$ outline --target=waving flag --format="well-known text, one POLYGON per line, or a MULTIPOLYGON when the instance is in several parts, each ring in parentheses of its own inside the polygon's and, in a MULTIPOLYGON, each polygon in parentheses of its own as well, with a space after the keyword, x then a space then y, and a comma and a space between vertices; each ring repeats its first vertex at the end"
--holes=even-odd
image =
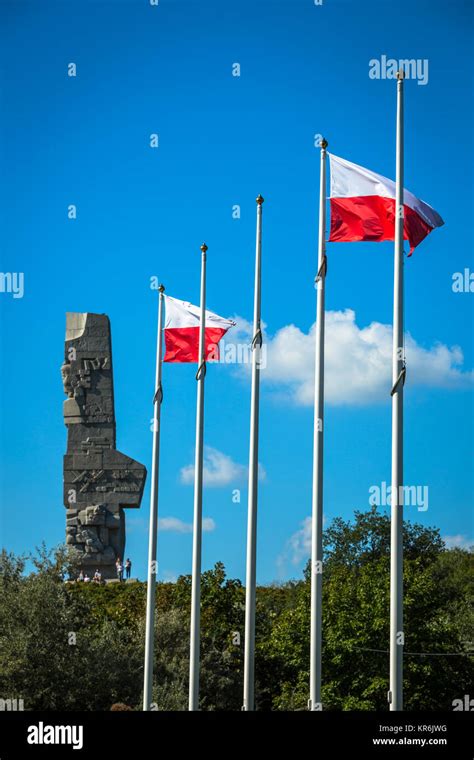
MULTIPOLYGON (((182 363, 191 362, 198 363, 199 356, 200 307, 195 306, 188 302, 165 296, 166 312, 166 318, 164 332, 166 350, 164 361, 169 362, 182 363)), ((205 331, 205 356, 206 360, 219 358, 218 347, 219 342, 230 327, 234 326, 235 322, 221 317, 210 311, 206 310, 205 331)))
MULTIPOLYGON (((394 240, 395 218, 395 182, 365 168, 333 155, 329 153, 331 171, 330 198, 331 223, 329 241, 334 242, 377 241, 394 240)), ((442 226, 444 222, 438 213, 430 206, 405 189, 404 194, 404 239, 409 241, 411 255, 415 247, 436 227, 442 226)))

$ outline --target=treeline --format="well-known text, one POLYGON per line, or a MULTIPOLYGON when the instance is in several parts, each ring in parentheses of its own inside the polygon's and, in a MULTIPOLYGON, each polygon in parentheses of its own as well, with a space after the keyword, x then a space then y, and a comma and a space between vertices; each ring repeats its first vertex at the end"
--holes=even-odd
MULTIPOLYGON (((146 586, 143 582, 102 585, 64 582, 76 574, 64 546, 48 553, 43 546, 33 558, 34 572, 25 573, 26 558, 3 551, 0 557, 0 699, 23 699, 26 710, 110 710, 113 703, 123 703, 139 711, 142 699, 146 586)), ((323 580, 323 708, 334 710, 387 710, 388 681, 390 519, 374 510, 356 514, 353 524, 336 518, 325 532, 325 558, 323 580)), ((472 556, 467 550, 446 548, 437 530, 406 522, 404 540, 405 657, 404 662, 405 710, 452 709, 453 700, 465 697, 474 682, 472 593, 473 589, 472 556)), ((309 674, 310 587, 308 567, 301 580, 257 588, 256 702, 258 710, 303 710, 307 707, 309 674)), ((201 652, 201 710, 240 710, 242 701, 245 589, 239 580, 226 578, 225 567, 220 563, 202 575, 201 652)), ((189 650, 190 576, 182 576, 174 583, 158 583, 156 605, 154 702, 159 710, 187 710, 189 650)))

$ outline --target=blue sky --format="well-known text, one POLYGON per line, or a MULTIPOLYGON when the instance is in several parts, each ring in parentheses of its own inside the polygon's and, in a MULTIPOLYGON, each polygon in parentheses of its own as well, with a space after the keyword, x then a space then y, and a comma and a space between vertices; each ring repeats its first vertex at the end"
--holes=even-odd
MULTIPOLYGON (((208 308, 225 316, 238 316, 242 332, 252 315, 255 236, 255 195, 264 194, 262 310, 267 332, 269 367, 262 379, 260 458, 265 474, 260 486, 258 533, 258 581, 264 582, 298 576, 307 554, 307 519, 311 510, 312 412, 308 391, 311 386, 311 328, 314 322, 319 158, 313 135, 325 134, 331 151, 393 179, 395 171, 395 82, 369 79, 369 60, 383 56, 429 60, 429 82, 406 81, 405 186, 440 211, 446 226, 433 232, 406 262, 406 326, 408 333, 405 440, 405 483, 429 487, 429 509, 406 508, 407 517, 438 527, 458 545, 472 539, 472 371, 473 361, 472 292, 453 293, 452 274, 472 268, 472 3, 424 1, 345 0, 217 3, 161 0, 156 8, 144 0, 108 2, 9 2, 1 2, 0 182, 1 272, 24 272, 24 298, 0 292, 1 346, 1 482, 0 543, 19 553, 44 541, 51 546, 64 539, 65 516, 62 504, 62 457, 66 446, 61 375, 66 310, 108 313, 112 326, 118 449, 150 467, 156 323, 156 291, 150 290, 150 277, 159 276, 171 296, 199 302, 199 245, 208 243, 208 308), (68 205, 77 205, 77 219, 68 219, 68 205), (66 76, 71 61, 77 65, 77 77, 66 76), (159 148, 149 147, 152 133, 159 134, 159 148), (240 220, 232 218, 233 205, 241 206, 240 220), (240 77, 231 76, 234 63, 240 63, 240 77)), ((390 361, 383 362, 392 318, 393 244, 329 244, 327 289, 329 369, 326 386, 325 513, 327 520, 368 508, 369 487, 390 480, 390 361)), ((206 379, 205 442, 213 450, 221 484, 204 489, 204 515, 213 520, 203 540, 203 567, 223 560, 230 575, 244 579, 250 384, 241 366, 210 366, 206 379), (241 489, 241 503, 231 500, 235 488, 241 489)), ((192 521, 193 486, 181 483, 180 471, 194 460, 195 366, 165 365, 159 514, 164 519, 158 542, 159 577, 172 578, 191 569, 191 534, 185 529, 192 521)), ((128 514, 127 554, 134 561, 134 575, 144 577, 147 558, 148 486, 140 510, 128 514)))

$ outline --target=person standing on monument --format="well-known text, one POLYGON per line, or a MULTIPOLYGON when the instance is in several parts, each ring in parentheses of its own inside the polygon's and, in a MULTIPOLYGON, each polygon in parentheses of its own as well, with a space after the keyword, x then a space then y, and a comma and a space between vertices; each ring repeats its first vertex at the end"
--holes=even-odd
POLYGON ((126 579, 130 579, 132 563, 130 559, 128 558, 127 558, 125 563, 126 579))
POLYGON ((116 562, 116 566, 117 576, 120 582, 123 580, 123 567, 122 562, 120 557, 118 557, 116 562))

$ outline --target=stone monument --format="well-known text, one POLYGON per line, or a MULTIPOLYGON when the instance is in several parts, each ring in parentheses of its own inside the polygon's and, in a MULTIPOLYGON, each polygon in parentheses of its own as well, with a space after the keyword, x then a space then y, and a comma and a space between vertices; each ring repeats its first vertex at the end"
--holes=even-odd
POLYGON ((64 420, 68 431, 67 452, 64 457, 64 505, 66 509, 66 542, 77 554, 82 570, 91 574, 98 568, 104 579, 116 578, 115 562, 119 556, 124 561, 125 539, 125 519, 124 508, 139 508, 146 476, 146 467, 116 450, 116 432, 110 323, 106 315, 87 313, 66 313, 65 359, 61 368, 64 390, 67 396, 63 408, 64 420))

